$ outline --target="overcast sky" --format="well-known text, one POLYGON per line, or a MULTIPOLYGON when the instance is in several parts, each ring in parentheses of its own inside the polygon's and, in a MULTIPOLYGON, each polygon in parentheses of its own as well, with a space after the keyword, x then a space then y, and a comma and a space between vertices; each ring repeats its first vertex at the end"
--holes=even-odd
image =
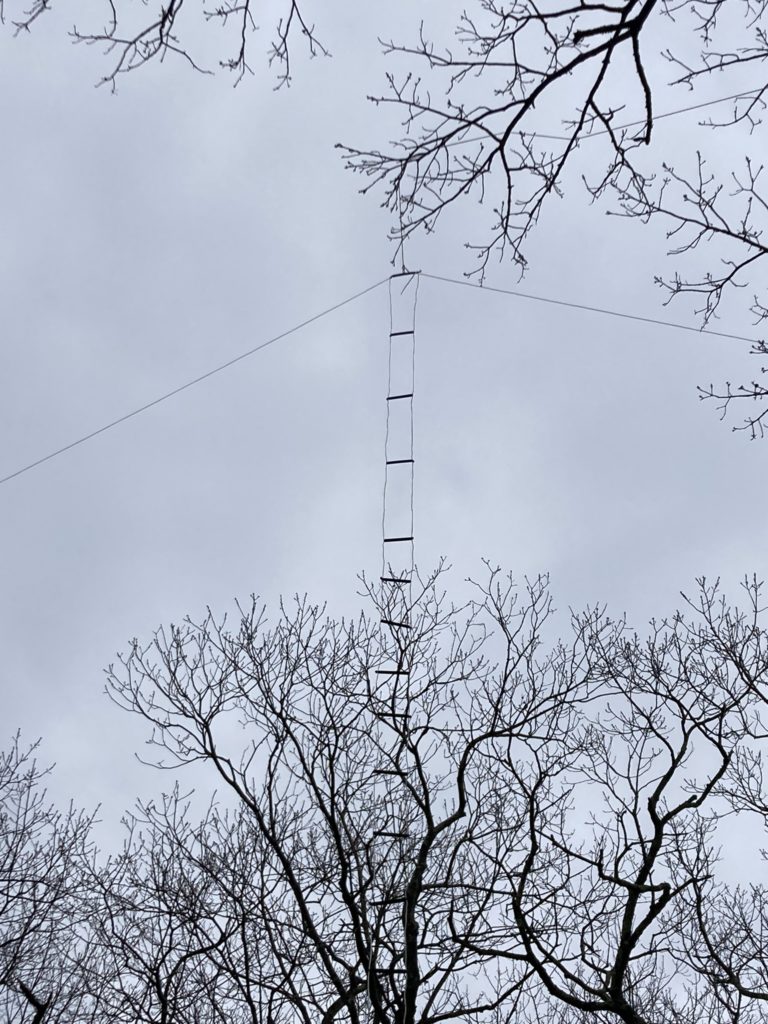
MULTIPOLYGON (((276 92, 265 70, 233 91, 229 80, 201 78, 174 60, 125 79, 116 97, 92 85, 103 69, 99 52, 67 44, 68 21, 43 20, 29 38, 0 34, 2 344, 0 348, 0 477, 389 274, 388 217, 343 168, 334 142, 386 142, 392 127, 364 98, 382 84, 376 35, 390 35, 398 4, 365 14, 340 3, 328 12, 325 33, 334 60, 298 61, 293 87, 276 92)), ((144 734, 103 697, 103 669, 132 638, 210 606, 221 614, 254 591, 268 600, 305 590, 340 613, 357 607, 357 572, 379 572, 387 320, 386 288, 382 288, 191 390, 0 488, 2 731, 44 738, 42 759, 59 763, 53 791, 89 806, 102 801, 107 822, 160 782, 130 758, 144 734)), ((479 569, 483 555, 520 575, 549 570, 559 608, 603 601, 637 625, 674 609, 697 575, 720 576, 733 594, 743 573, 768 573, 768 448, 719 422, 713 405, 697 400, 696 383, 742 379, 757 372, 744 344, 423 280, 417 313, 416 560, 427 571, 445 554, 457 582, 479 569)), ((551 205, 530 248, 531 270, 522 285, 509 265, 493 266, 487 283, 694 324, 686 306, 663 311, 652 277, 663 266, 661 232, 599 215, 575 192, 551 205)), ((410 267, 458 278, 470 265, 462 244, 477 225, 469 206, 448 218, 441 233, 409 247, 410 267)), ((689 156, 700 140, 694 117, 658 123, 658 152, 689 156)), ((748 334, 749 321, 734 308, 716 327, 748 334)))

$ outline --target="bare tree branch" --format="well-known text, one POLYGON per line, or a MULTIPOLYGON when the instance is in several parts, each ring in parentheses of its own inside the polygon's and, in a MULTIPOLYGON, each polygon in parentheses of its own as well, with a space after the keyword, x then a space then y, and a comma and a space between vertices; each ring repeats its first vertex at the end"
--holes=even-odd
MULTIPOLYGON (((99 28, 84 27, 76 23, 70 34, 73 41, 101 49, 110 63, 100 82, 115 90, 120 77, 156 61, 162 62, 169 56, 179 57, 194 70, 211 75, 210 58, 193 50, 192 39, 196 38, 196 27, 207 22, 212 28, 205 36, 212 38, 214 25, 219 28, 228 50, 214 59, 213 64, 233 73, 235 85, 252 70, 249 55, 251 36, 258 30, 252 0, 221 0, 214 5, 195 8, 186 0, 159 0, 143 5, 147 13, 143 15, 124 0, 104 0, 104 21, 99 28)), ((328 54, 305 10, 307 5, 301 0, 277 0, 277 13, 273 36, 269 46, 268 61, 277 70, 278 86, 289 84, 291 79, 291 56, 296 40, 300 40, 311 57, 328 54)), ((30 7, 22 6, 23 0, 0 0, 0 19, 5 20, 11 8, 10 20, 16 33, 31 31, 37 19, 54 8, 55 0, 32 0, 30 7)))

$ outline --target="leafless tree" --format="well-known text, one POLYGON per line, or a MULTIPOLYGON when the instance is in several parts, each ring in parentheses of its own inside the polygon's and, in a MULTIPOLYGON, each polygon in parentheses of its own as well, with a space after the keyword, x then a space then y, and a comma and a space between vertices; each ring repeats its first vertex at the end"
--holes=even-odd
POLYGON ((372 590, 373 616, 337 623, 305 600, 283 609, 274 627, 254 602, 233 631, 209 617, 158 632, 149 646, 136 642, 107 679, 112 698, 150 723, 155 760, 176 772, 194 763, 211 770, 224 789, 199 819, 180 789, 129 814, 124 848, 102 861, 89 845, 90 818, 53 810, 40 786, 45 774, 16 742, 0 760, 0 967, 5 1017, 23 1024, 97 1020, 121 1024, 288 1024, 348 1020, 352 1024, 437 1024, 442 1021, 661 1024, 754 1024, 768 1020, 768 898, 759 873, 743 860, 735 867, 721 843, 740 836, 742 859, 750 820, 768 821, 762 762, 768 689, 768 645, 760 585, 749 580, 741 612, 703 579, 688 606, 639 636, 600 608, 572 616, 568 639, 550 639, 552 610, 546 579, 519 587, 494 570, 461 608, 448 605, 437 575, 425 583, 398 627, 382 623, 389 606, 372 590))
MULTIPOLYGON (((478 230, 468 246, 478 258, 473 272, 482 279, 492 255, 507 256, 524 272, 530 233, 552 198, 581 175, 592 200, 611 200, 613 213, 665 223, 675 268, 670 276, 657 279, 668 297, 691 296, 704 326, 716 315, 726 294, 742 287, 752 290, 751 310, 757 323, 766 321, 768 303, 759 269, 766 266, 765 228, 768 211, 760 163, 747 158, 723 181, 711 171, 701 153, 691 168, 674 168, 667 153, 658 158, 652 144, 656 122, 674 107, 708 108, 699 114, 715 131, 720 153, 724 142, 738 154, 748 153, 746 138, 732 138, 738 126, 748 134, 761 132, 768 78, 768 4, 759 0, 622 0, 609 4, 587 0, 478 0, 461 14, 452 48, 435 44, 424 25, 416 46, 392 41, 385 45, 403 70, 389 75, 389 92, 371 98, 379 105, 393 105, 402 115, 403 133, 388 149, 342 147, 350 167, 369 179, 363 190, 378 189, 396 221, 394 236, 400 244, 417 229, 432 230, 447 208, 474 197, 491 215, 478 217, 478 230), (728 103, 711 106, 702 86, 716 78, 728 103), (581 158, 584 144, 590 145, 587 170, 581 158)), ((754 437, 762 433, 768 410, 768 389, 759 379, 743 386, 699 389, 702 397, 720 397, 724 411, 734 399, 748 399, 755 407, 744 424, 754 437)), ((755 355, 766 356, 765 342, 756 343, 755 355)))
MULTIPOLYGON (((565 171, 581 142, 600 134, 606 144, 594 161, 591 193, 597 197, 610 187, 616 188, 629 212, 642 217, 657 213, 686 218, 675 206, 672 215, 660 204, 635 210, 631 204, 655 179, 636 166, 639 153, 652 142, 658 96, 665 89, 655 62, 649 64, 646 50, 658 42, 659 24, 669 30, 680 24, 682 56, 665 49, 664 56, 674 72, 672 84, 694 89, 703 77, 726 76, 749 64, 756 72, 768 58, 768 3, 745 0, 726 6, 724 0, 621 0, 614 4, 561 0, 545 2, 480 0, 462 14, 456 30, 457 50, 440 49, 428 39, 424 25, 417 46, 388 42, 387 50, 421 64, 421 73, 389 77, 390 92, 374 101, 401 109, 407 132, 388 152, 348 150, 351 166, 385 187, 386 203, 404 218, 403 237, 420 227, 432 228, 447 206, 472 193, 493 206, 494 223, 488 237, 475 244, 481 276, 493 251, 500 250, 525 268, 524 244, 548 197, 561 190, 565 171), (543 134, 554 116, 560 120, 560 135, 543 134), (719 50, 721 37, 737 46, 732 53, 719 50)), ((758 126, 768 82, 756 80, 738 93, 726 122, 758 126)), ((758 258, 759 232, 748 228, 756 202, 757 171, 753 168, 740 187, 751 206, 744 221, 734 223, 728 234, 754 248, 753 261, 758 258)), ((726 281, 725 276, 706 293, 705 320, 713 314, 726 281)), ((707 182, 677 181, 689 192, 699 193, 708 209, 707 182)), ((698 222, 696 208, 689 217, 694 228, 698 222)), ((713 233, 721 226, 711 223, 706 229, 713 233)), ((755 310, 764 315, 765 305, 758 303, 755 310)))
MULTIPOLYGON (((227 999, 226 978, 217 968, 216 959, 235 941, 221 874, 215 874, 210 858, 213 813, 195 827, 187 814, 187 806, 176 791, 156 805, 149 804, 127 818, 128 836, 122 852, 94 870, 88 889, 88 913, 93 943, 100 956, 93 969, 98 979, 100 1016, 120 1024, 153 1024, 160 1022, 211 1022, 225 1019, 220 1014, 232 1001, 227 999)), ((242 886, 257 887, 257 874, 249 872, 242 857, 237 863, 242 886)), ((246 901, 236 909, 239 916, 248 912, 246 901)), ((234 838, 226 834, 222 839, 231 845, 234 838)), ((238 851, 247 858, 247 846, 238 851)))
POLYGON ((766 889, 742 861, 738 871, 753 884, 735 888, 717 877, 723 823, 738 831, 728 793, 742 779, 760 703, 755 691, 768 680, 768 643, 760 624, 760 588, 747 585, 748 613, 729 610, 716 589, 702 582, 692 619, 679 615, 655 627, 643 643, 620 624, 608 626, 597 617, 576 616, 576 629, 589 637, 590 675, 602 683, 600 700, 587 713, 587 738, 560 786, 539 766, 519 776, 528 798, 526 855, 508 868, 507 915, 489 928, 488 943, 517 955, 521 943, 542 989, 532 998, 531 1020, 580 1020, 608 1018, 634 1024, 710 1021, 754 1021, 766 1019, 765 988, 754 981, 764 977, 766 889))
POLYGON ((255 603, 233 631, 209 617, 159 632, 148 646, 135 642, 108 679, 112 698, 150 723, 157 762, 170 769, 201 763, 224 785, 224 796, 193 829, 179 793, 135 816, 129 843, 104 893, 110 910, 105 941, 130 968, 119 981, 134 1000, 125 1019, 376 1022, 383 1024, 430 1024, 451 1020, 501 1021, 746 1022, 767 1020, 764 997, 764 888, 756 875, 749 890, 730 885, 717 853, 724 826, 732 831, 749 764, 765 737, 760 725, 768 668, 768 646, 757 584, 747 586, 748 612, 736 612, 704 581, 687 611, 655 625, 644 639, 599 609, 573 617, 568 641, 549 641, 551 603, 545 579, 518 588, 495 571, 464 607, 449 607, 434 577, 414 599, 406 627, 381 626, 387 609, 379 602, 373 617, 335 623, 305 600, 285 609, 271 628, 255 603))
POLYGON ((91 855, 89 836, 92 818, 71 808, 62 814, 48 800, 43 785, 47 772, 39 768, 34 758, 35 748, 22 749, 18 735, 8 750, 0 754, 0 1005, 6 1021, 51 1022, 88 1021, 94 1005, 89 969, 90 947, 84 923, 82 888, 83 869, 91 855))
MULTIPOLYGON (((103 22, 97 27, 84 27, 78 22, 70 33, 73 42, 100 47, 108 57, 108 69, 100 82, 114 90, 121 76, 156 61, 162 62, 169 57, 179 57, 193 69, 206 74, 213 73, 205 56, 198 56, 195 43, 203 26, 218 27, 225 48, 213 64, 234 73, 236 83, 253 70, 250 61, 251 35, 258 29, 253 0, 215 0, 210 4, 193 5, 183 0, 160 0, 137 7, 126 0, 103 0, 103 22)), ((292 46, 298 37, 312 56, 328 54, 306 12, 308 4, 302 0, 276 0, 275 26, 268 50, 268 63, 276 68, 279 85, 290 83, 292 46)), ((56 0, 0 0, 0 20, 10 22, 17 33, 30 31, 37 20, 57 6, 56 0)), ((203 38, 213 38, 213 31, 203 31, 203 38)))
MULTIPOLYGON (((657 278, 667 300, 688 295, 703 326, 719 313, 725 296, 743 288, 750 293, 749 307, 758 325, 768 318, 768 301, 763 284, 768 210, 760 154, 750 157, 746 138, 732 139, 735 129, 759 138, 768 84, 768 1, 758 0, 473 0, 460 16, 452 46, 432 41, 445 34, 445 16, 423 26, 416 42, 385 41, 385 49, 397 61, 385 94, 372 97, 376 104, 394 106, 402 116, 402 130, 389 148, 342 145, 347 164, 367 179, 364 189, 376 188, 393 215, 393 236, 400 246, 414 230, 433 230, 447 208, 474 198, 486 209, 468 246, 478 258, 473 270, 482 279, 492 255, 509 256, 521 273, 526 269, 529 235, 549 202, 582 176, 592 200, 609 202, 612 213, 665 223, 674 264, 670 273, 657 278), (672 107, 693 109, 713 129, 719 154, 724 138, 738 157, 724 178, 700 152, 690 166, 678 167, 653 147, 655 125, 672 107), (715 80, 727 102, 712 106, 708 85, 715 80), (581 159, 585 143, 590 146, 587 164, 581 159)), ((114 87, 121 75, 175 55, 199 71, 211 71, 199 41, 214 38, 209 26, 217 25, 226 50, 213 63, 232 71, 237 82, 250 70, 250 37, 256 25, 252 0, 228 0, 198 7, 182 0, 134 5, 125 0, 105 0, 103 26, 72 29, 73 40, 106 49, 109 61, 103 81, 114 87)), ((291 54, 298 40, 312 55, 327 54, 304 0, 277 0, 269 59, 283 84, 291 78, 291 54)), ((748 384, 700 387, 700 397, 718 400, 724 416, 734 401, 749 411, 741 428, 762 437, 768 417, 766 342, 758 339, 753 349, 762 371, 748 384)), ((0 13, 21 33, 54 7, 57 0, 0 0, 0 13)))
MULTIPOLYGON (((727 291, 746 288, 755 280, 762 286, 761 271, 768 265, 764 259, 768 251, 764 236, 768 215, 768 200, 761 189, 763 168, 746 156, 742 171, 733 171, 730 182, 719 181, 708 169, 700 152, 691 174, 686 177, 664 162, 659 183, 634 175, 623 181, 617 181, 619 199, 624 214, 647 221, 657 217, 666 221, 671 256, 678 258, 712 244, 721 254, 719 270, 706 269, 698 276, 683 276, 676 270, 669 279, 658 277, 656 282, 667 292, 667 302, 680 295, 692 295, 700 301, 699 312, 705 325, 715 316, 727 291)), ((734 401, 750 406, 742 424, 733 429, 747 430, 753 439, 764 436, 768 417, 768 385, 758 377, 745 384, 716 386, 712 384, 699 387, 700 397, 707 399, 717 399, 723 418, 734 401)), ((764 289, 753 293, 750 310, 757 325, 768 321, 768 296, 764 289)), ((753 355, 768 357, 768 346, 762 338, 752 345, 753 355)), ((752 104, 752 96, 741 101, 747 110, 752 104)), ((768 365, 764 362, 760 369, 760 375, 768 374, 768 365)), ((748 116, 753 119, 755 114, 735 114, 734 119, 748 116)))
MULTIPOLYGON (((499 965, 494 954, 482 957, 452 940, 450 922, 467 903, 493 899, 493 876, 475 844, 488 825, 481 804, 487 800, 497 815, 514 813, 515 793, 486 792, 479 751, 487 745, 523 737, 546 755, 558 729, 567 734, 571 680, 553 673, 518 680, 519 669, 533 657, 539 625, 549 612, 543 584, 537 582, 519 608, 511 591, 504 607, 508 631, 504 670, 492 674, 485 651, 489 640, 478 613, 459 627, 428 587, 401 646, 387 652, 378 622, 334 623, 304 602, 267 632, 256 609, 251 609, 233 636, 209 620, 159 635, 153 648, 134 647, 125 662, 125 676, 111 676, 111 692, 118 702, 146 716, 156 728, 155 740, 176 764, 205 760, 236 797, 239 813, 235 830, 259 859, 258 889, 246 902, 258 953, 247 961, 260 965, 255 980, 243 984, 244 949, 214 955, 245 991, 257 982, 261 1000, 258 1019, 414 1021, 418 1012, 435 1021, 472 1017, 492 1020, 519 989, 528 971, 522 961, 499 965), (235 756, 227 739, 227 713, 235 713, 247 731, 245 751, 235 756)), ((238 863, 214 851, 208 864, 238 863)), ((471 917, 462 926, 462 934, 472 935, 471 917)))

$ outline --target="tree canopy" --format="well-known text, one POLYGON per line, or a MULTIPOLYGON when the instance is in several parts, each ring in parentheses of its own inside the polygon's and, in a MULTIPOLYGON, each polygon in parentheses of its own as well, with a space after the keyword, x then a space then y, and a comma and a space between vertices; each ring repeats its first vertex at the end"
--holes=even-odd
MULTIPOLYGON (((666 301, 688 297, 703 326, 718 316, 730 296, 745 304, 758 326, 768 318, 768 300, 760 271, 766 255, 765 230, 768 210, 759 140, 768 82, 768 4, 763 0, 626 0, 611 4, 583 0, 471 0, 452 27, 448 16, 428 12, 417 39, 385 39, 383 48, 394 59, 386 91, 372 95, 375 104, 393 106, 401 113, 402 134, 388 145, 377 144, 375 121, 370 141, 344 139, 340 145, 348 166, 364 177, 364 191, 372 189, 392 213, 393 237, 399 247, 415 230, 433 231, 449 206, 477 202, 480 208, 466 243, 474 257, 467 272, 483 279, 491 258, 509 259, 521 274, 528 265, 529 237, 543 210, 580 178, 596 205, 625 217, 662 223, 669 239, 670 270, 657 276, 666 301), (654 145, 659 119, 682 108, 712 128, 711 145, 674 161, 654 145), (585 144, 590 146, 586 172, 581 158, 585 144)), ((203 74, 224 68, 240 83, 264 51, 280 86, 290 83, 299 54, 328 55, 334 41, 325 36, 322 8, 316 11, 307 0, 276 0, 255 12, 250 0, 194 5, 184 0, 135 5, 125 0, 105 0, 101 20, 92 12, 81 16, 70 33, 74 41, 104 50, 102 83, 110 85, 156 61, 176 58, 203 74)), ((753 437, 762 435, 768 412, 768 390, 759 375, 748 384, 700 387, 701 396, 719 400, 724 415, 734 400, 746 400, 745 427, 753 437)), ((56 0, 1 0, 0 15, 18 33, 30 30, 57 5, 56 0)), ((758 339, 753 350, 760 359, 768 353, 765 342, 758 339)))
POLYGON ((212 617, 160 630, 148 644, 135 641, 107 679, 112 699, 148 724, 155 762, 174 772, 197 762, 224 790, 197 819, 180 787, 129 815, 124 849, 109 857, 93 858, 82 819, 50 817, 23 755, 7 757, 0 826, 3 844, 22 852, 4 864, 0 935, 5 956, 0 991, 9 1019, 135 1022, 322 1022, 434 1024, 445 1021, 618 1021, 634 1024, 765 1021, 766 893, 759 866, 743 860, 751 820, 764 825, 768 811, 762 768, 768 652, 760 585, 746 580, 742 611, 704 581, 686 607, 639 635, 598 607, 572 616, 567 636, 552 634, 552 600, 543 577, 519 586, 496 570, 460 608, 448 603, 439 574, 424 582, 409 609, 409 630, 381 625, 386 609, 374 591, 369 612, 352 621, 335 621, 305 599, 282 609, 273 626, 255 602, 231 629, 212 617), (69 943, 62 941, 59 892, 72 900, 69 943), (52 892, 20 915, 25 891, 52 892))

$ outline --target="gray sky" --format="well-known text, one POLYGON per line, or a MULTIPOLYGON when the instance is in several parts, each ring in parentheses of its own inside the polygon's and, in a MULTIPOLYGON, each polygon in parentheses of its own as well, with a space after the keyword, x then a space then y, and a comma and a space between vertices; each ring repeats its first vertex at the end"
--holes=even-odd
MULTIPOLYGON (((0 477, 389 274, 388 218, 343 168, 333 142, 383 142, 395 129, 364 98, 382 84, 376 34, 390 35, 400 4, 353 15, 337 4, 324 30, 335 59, 298 62, 293 88, 275 93, 264 69, 234 92, 226 79, 202 79, 173 61, 127 78, 116 97, 92 87, 103 67, 98 52, 68 46, 65 22, 43 19, 31 38, 0 34, 0 109, 5 155, 0 171, 3 344, 0 348, 0 477)), ((2 707, 3 732, 44 737, 43 759, 59 762, 52 790, 88 805, 103 801, 105 822, 162 782, 130 759, 143 733, 103 697, 103 669, 132 636, 148 637, 157 625, 205 610, 232 611, 234 598, 306 591, 340 613, 355 608, 358 571, 379 572, 387 307, 383 287, 242 364, 0 488, 2 707)), ((417 314, 416 491, 417 561, 426 570, 447 554, 457 581, 478 570, 483 555, 520 575, 549 570, 560 608, 602 600, 637 624, 672 610, 697 575, 720 576, 733 594, 744 572, 768 572, 766 445, 732 433, 696 395, 695 384, 747 378, 758 370, 745 345, 423 280, 417 314)), ((661 232, 599 215, 576 191, 550 207, 532 244, 524 290, 693 323, 685 306, 664 311, 651 276, 663 266, 661 232)), ((478 226, 474 207, 453 212, 438 235, 410 247, 409 265, 456 278, 470 265, 462 244, 478 226)), ((706 139, 693 118, 674 118, 658 125, 657 151, 685 156, 706 139)), ((752 334, 749 321, 734 308, 715 327, 752 334)), ((494 265, 488 284, 518 287, 513 269, 494 265)))

